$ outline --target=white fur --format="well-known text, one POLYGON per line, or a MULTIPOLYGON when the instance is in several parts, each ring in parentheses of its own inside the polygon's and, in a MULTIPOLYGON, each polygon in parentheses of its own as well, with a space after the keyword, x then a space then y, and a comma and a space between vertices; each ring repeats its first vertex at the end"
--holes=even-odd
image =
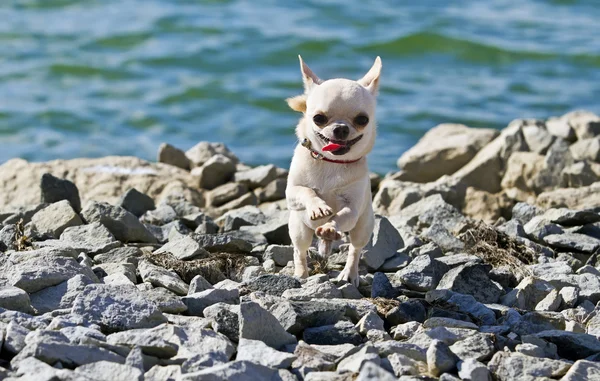
POLYGON ((381 61, 378 56, 373 66, 363 78, 357 81, 345 79, 320 80, 300 58, 301 70, 304 80, 305 94, 288 100, 291 108, 305 113, 296 128, 296 135, 300 140, 309 139, 313 148, 329 159, 349 161, 359 159, 356 163, 345 164, 333 163, 314 159, 306 148, 300 145, 295 148, 288 178, 286 197, 290 211, 289 230, 294 249, 295 276, 306 277, 308 273, 306 255, 313 238, 313 230, 321 239, 340 239, 343 232, 348 232, 351 241, 347 263, 339 278, 358 286, 358 264, 361 250, 368 242, 373 231, 374 219, 372 207, 369 174, 366 157, 373 147, 376 133, 375 107, 381 67, 381 61), (317 132, 333 140, 333 126, 336 122, 349 126, 350 132, 347 140, 351 140, 362 134, 362 138, 344 155, 336 155, 321 150, 327 143, 317 136, 317 132), (369 116, 369 123, 363 128, 354 125, 353 120, 360 112, 369 116), (316 113, 324 113, 328 118, 328 125, 319 127, 311 120, 316 113))

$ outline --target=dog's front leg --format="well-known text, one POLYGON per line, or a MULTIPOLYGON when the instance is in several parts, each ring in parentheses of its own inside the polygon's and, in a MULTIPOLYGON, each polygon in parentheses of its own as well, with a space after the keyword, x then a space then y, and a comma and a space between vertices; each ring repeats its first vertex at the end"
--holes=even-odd
POLYGON ((286 197, 289 210, 306 210, 311 220, 316 220, 331 216, 333 213, 333 209, 321 198, 317 194, 313 189, 302 186, 291 186, 286 189, 286 197))

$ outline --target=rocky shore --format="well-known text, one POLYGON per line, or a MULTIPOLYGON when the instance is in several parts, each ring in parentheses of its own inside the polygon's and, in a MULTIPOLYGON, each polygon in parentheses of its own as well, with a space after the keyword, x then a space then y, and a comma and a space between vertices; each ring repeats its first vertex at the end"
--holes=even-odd
POLYGON ((372 241, 362 253, 360 287, 334 280, 345 261, 348 246, 342 241, 327 260, 311 254, 311 277, 294 279, 285 200, 286 170, 270 165, 247 167, 222 144, 202 142, 185 152, 165 143, 160 147, 156 164, 128 156, 31 163, 15 158, 0 167, 0 380, 304 380, 308 381, 393 380, 600 380, 600 117, 587 112, 576 112, 547 120, 516 120, 501 131, 446 124, 435 127, 397 161, 401 170, 382 177, 372 174, 373 204, 378 215, 372 241))

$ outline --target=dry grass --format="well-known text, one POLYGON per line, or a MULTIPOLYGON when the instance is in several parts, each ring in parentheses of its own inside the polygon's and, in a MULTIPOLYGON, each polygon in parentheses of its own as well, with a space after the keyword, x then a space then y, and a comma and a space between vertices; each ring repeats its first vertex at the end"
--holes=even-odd
POLYGON ((323 274, 327 274, 329 270, 328 269, 328 257, 322 256, 316 252, 309 250, 308 253, 308 259, 310 270, 308 275, 323 274))
POLYGON ((197 275, 202 275, 209 283, 214 284, 226 279, 240 279, 243 271, 246 265, 244 257, 239 255, 224 253, 218 253, 212 254, 210 258, 185 261, 177 258, 169 253, 161 253, 157 254, 151 253, 146 253, 144 257, 154 264, 176 272, 187 284, 197 275))
POLYGON ((22 251, 27 249, 31 244, 29 241, 29 237, 27 237, 24 233, 24 223, 23 219, 21 219, 16 223, 15 246, 17 251, 22 251))
POLYGON ((365 298, 369 301, 375 305, 377 309, 377 311, 380 316, 384 316, 393 308, 399 306, 401 302, 396 299, 389 299, 381 297, 374 298, 365 298))
POLYGON ((478 222, 458 237, 463 242, 468 253, 478 256, 485 262, 495 267, 499 267, 506 266, 517 274, 524 276, 530 275, 524 265, 534 264, 537 263, 537 254, 533 250, 522 244, 506 234, 498 231, 482 222, 478 222))

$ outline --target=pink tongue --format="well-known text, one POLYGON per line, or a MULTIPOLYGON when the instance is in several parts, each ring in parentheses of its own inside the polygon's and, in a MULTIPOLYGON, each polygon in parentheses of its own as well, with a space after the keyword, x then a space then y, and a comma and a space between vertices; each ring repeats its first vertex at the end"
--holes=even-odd
POLYGON ((327 152, 330 151, 334 151, 339 149, 345 146, 334 143, 330 143, 322 148, 322 150, 327 152))

